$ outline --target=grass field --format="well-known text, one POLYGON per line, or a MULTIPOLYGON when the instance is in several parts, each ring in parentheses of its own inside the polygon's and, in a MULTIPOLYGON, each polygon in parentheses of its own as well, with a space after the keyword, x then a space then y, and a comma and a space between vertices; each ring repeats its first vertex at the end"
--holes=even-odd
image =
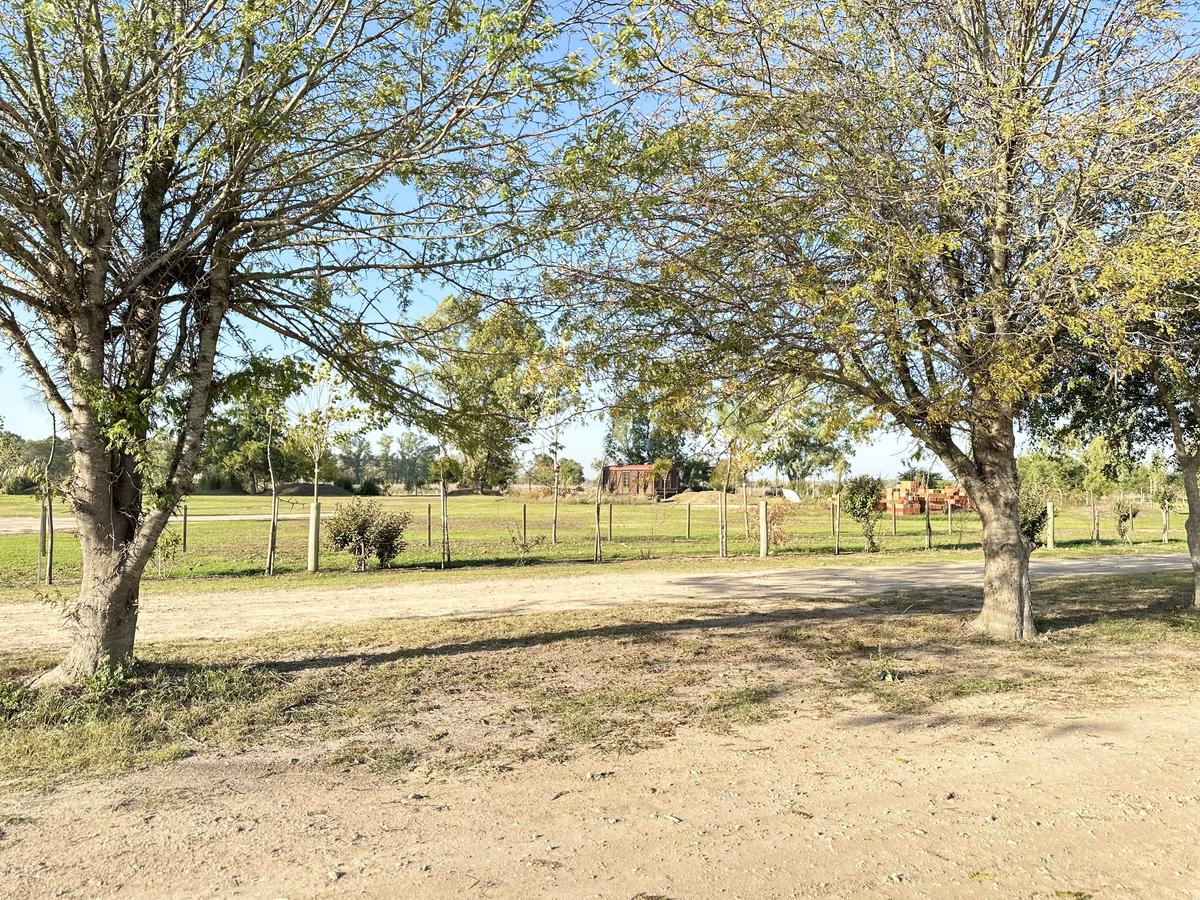
MULTIPOLYGON (((560 503, 558 544, 550 544, 551 504, 546 499, 527 503, 528 545, 523 551, 520 540, 523 506, 521 499, 485 496, 452 496, 449 501, 452 556, 456 568, 591 560, 593 548, 594 508, 590 503, 560 503)), ((189 501, 188 549, 160 554, 147 573, 149 585, 238 578, 229 584, 252 588, 261 581, 268 525, 263 521, 204 520, 205 516, 268 515, 268 497, 196 496, 189 501)), ((687 538, 688 502, 685 498, 663 503, 617 503, 602 510, 602 529, 606 559, 664 559, 714 556, 717 548, 717 509, 710 496, 691 504, 691 538, 687 538), (611 510, 612 538, 607 537, 611 510)), ((1144 514, 1131 547, 1117 542, 1112 518, 1102 521, 1103 542, 1091 544, 1087 509, 1069 509, 1059 512, 1056 531, 1060 555, 1183 548, 1182 516, 1173 516, 1170 546, 1164 548, 1156 513, 1144 514)), ((775 555, 799 561, 802 556, 818 561, 834 552, 827 508, 811 505, 777 504, 781 512, 773 527, 775 555)), ((437 497, 383 498, 389 508, 406 510, 414 517, 396 571, 422 570, 438 564, 437 497), (433 542, 427 543, 430 514, 433 518, 433 542)), ((33 534, 0 534, 0 599, 28 599, 37 563, 37 537, 33 534)), ((306 574, 307 520, 300 518, 280 522, 276 571, 286 579, 315 580, 306 574)), ((977 552, 980 529, 977 515, 957 512, 951 529, 943 515, 933 520, 933 543, 937 551, 977 552)), ((894 536, 889 515, 878 524, 879 541, 888 561, 923 551, 923 518, 901 516, 894 536)), ((747 513, 730 498, 730 551, 737 556, 758 553, 757 510, 753 503, 747 513)), ((76 536, 64 530, 56 538, 55 576, 58 587, 69 588, 79 579, 80 557, 76 536)), ((353 575, 350 555, 325 550, 319 580, 353 575)), ((0 497, 0 516, 37 516, 37 503, 32 497, 0 497)), ((843 519, 841 552, 861 555, 862 540, 855 523, 843 519)), ((306 516, 308 498, 288 497, 282 502, 281 515, 306 516)), ((73 524, 65 506, 56 513, 60 528, 73 524)), ((329 498, 323 501, 326 511, 349 498, 329 498)), ((387 577, 387 573, 372 573, 366 577, 387 577)), ((177 521, 170 529, 177 534, 181 526, 177 521)))

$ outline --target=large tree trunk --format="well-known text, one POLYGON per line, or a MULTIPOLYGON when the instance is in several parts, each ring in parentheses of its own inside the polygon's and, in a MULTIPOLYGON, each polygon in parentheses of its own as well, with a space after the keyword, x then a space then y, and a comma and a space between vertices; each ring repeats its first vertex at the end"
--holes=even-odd
POLYGON ((995 416, 978 420, 971 429, 972 461, 956 453, 943 454, 943 459, 961 480, 978 508, 982 525, 982 544, 984 559, 983 607, 973 624, 974 630, 1000 640, 1012 641, 1036 638, 1032 607, 1029 561, 1032 547, 1021 531, 1014 417, 1003 410, 995 416))
POLYGON ((1200 609, 1200 456, 1182 468, 1184 486, 1188 507, 1187 517, 1185 521, 1185 528, 1194 577, 1194 589, 1193 604, 1195 608, 1200 609))
POLYGON ((975 630, 1001 640, 1020 640, 1036 637, 1032 609, 1029 567, 1031 547, 1021 531, 1016 492, 984 490, 976 500, 982 521, 984 562, 983 607, 973 624, 975 630))
POLYGON ((67 614, 71 645, 64 662, 38 679, 38 686, 80 683, 105 666, 121 665, 132 660, 137 624, 140 581, 155 546, 169 519, 170 510, 155 510, 143 516, 143 486, 136 459, 130 454, 89 445, 85 438, 74 454, 76 468, 72 494, 77 519, 82 562, 82 576, 78 602, 67 614))

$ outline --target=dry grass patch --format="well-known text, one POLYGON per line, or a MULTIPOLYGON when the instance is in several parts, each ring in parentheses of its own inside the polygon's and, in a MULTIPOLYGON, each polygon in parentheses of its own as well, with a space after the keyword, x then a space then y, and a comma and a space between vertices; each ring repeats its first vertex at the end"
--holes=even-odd
POLYGON ((1159 575, 1062 582, 1040 586, 1043 639, 1011 647, 976 638, 968 628, 972 604, 911 597, 868 603, 825 601, 624 608, 488 618, 389 620, 245 641, 203 641, 151 645, 136 670, 107 673, 80 690, 37 695, 19 688, 22 679, 52 661, 41 654, 0 658, 0 776, 35 784, 74 774, 107 774, 220 748, 283 747, 306 763, 383 772, 504 768, 531 758, 566 758, 583 747, 625 754, 669 740, 684 725, 723 731, 799 711, 815 716, 845 710, 903 715, 971 715, 1009 695, 1020 694, 1020 715, 1061 704, 1122 702, 1147 693, 1194 691, 1200 670, 1200 614, 1182 607, 1191 587, 1185 577, 1159 575))

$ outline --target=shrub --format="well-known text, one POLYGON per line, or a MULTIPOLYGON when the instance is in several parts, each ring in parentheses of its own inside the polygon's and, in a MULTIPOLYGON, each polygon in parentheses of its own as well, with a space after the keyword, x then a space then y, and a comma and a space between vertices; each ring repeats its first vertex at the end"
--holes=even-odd
POLYGON ((1020 488, 1018 511, 1022 534, 1031 545, 1036 546, 1042 542, 1042 535, 1049 522, 1048 500, 1045 492, 1037 487, 1031 486, 1020 488))
POLYGON ((0 474, 0 494, 12 495, 33 493, 38 486, 37 480, 24 471, 7 471, 0 474))
POLYGON ((373 479, 367 479, 362 482, 358 492, 360 496, 371 497, 376 497, 381 496, 384 492, 378 482, 373 479))
POLYGON ((1113 511, 1116 521, 1117 532, 1122 541, 1126 543, 1132 543, 1132 528, 1133 522, 1140 513, 1140 508, 1129 499, 1120 499, 1114 502, 1113 511))
POLYGON ((866 553, 878 552, 879 547, 875 539, 875 526, 882 514, 878 505, 884 489, 883 481, 877 477, 862 475, 850 479, 845 483, 841 500, 841 509, 860 525, 863 533, 866 553))
POLYGON ((386 510, 379 501, 356 499, 338 506, 326 526, 326 540, 335 549, 348 551, 355 559, 357 572, 366 571, 369 558, 376 556, 381 567, 389 567, 405 546, 404 533, 412 518, 408 512, 386 510))

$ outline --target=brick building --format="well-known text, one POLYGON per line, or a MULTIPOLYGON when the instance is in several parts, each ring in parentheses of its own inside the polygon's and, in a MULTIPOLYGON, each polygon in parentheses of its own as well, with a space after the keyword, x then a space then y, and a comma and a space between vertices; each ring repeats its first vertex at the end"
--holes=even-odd
POLYGON ((602 471, 602 480, 605 491, 612 494, 654 496, 669 498, 680 491, 681 474, 678 468, 672 467, 664 480, 655 477, 653 465, 648 464, 606 465, 602 471))

